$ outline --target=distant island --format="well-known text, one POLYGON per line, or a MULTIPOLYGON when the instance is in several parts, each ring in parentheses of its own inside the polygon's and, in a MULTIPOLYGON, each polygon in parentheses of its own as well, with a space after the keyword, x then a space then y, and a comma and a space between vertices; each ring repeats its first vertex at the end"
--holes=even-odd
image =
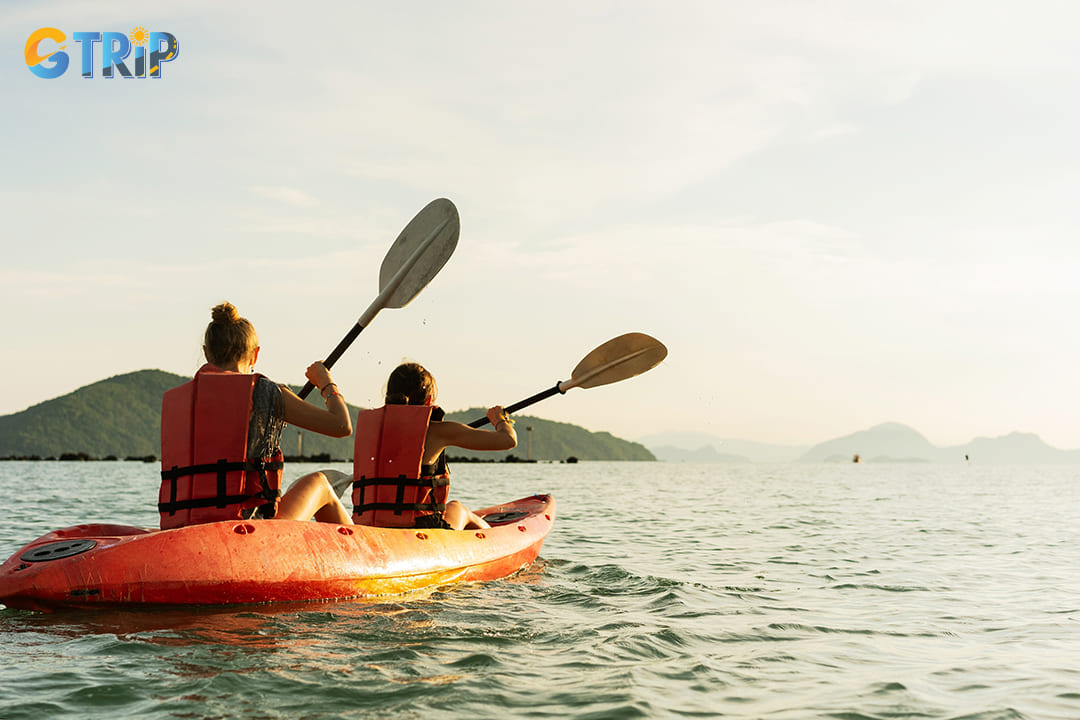
MULTIPOLYGON (((142 370, 109 378, 33 406, 23 411, 0 417, 0 459, 97 459, 155 461, 160 453, 160 411, 162 394, 191 378, 158 370, 142 370)), ((453 451, 463 460, 478 458, 499 461, 565 461, 590 460, 655 461, 656 457, 642 444, 617 438, 606 432, 592 432, 577 426, 526 415, 515 415, 519 444, 514 450, 497 453, 473 453, 463 450, 453 451)), ((282 449, 286 456, 348 460, 352 458, 353 438, 335 439, 287 426, 282 437, 282 449)), ((468 422, 484 416, 484 409, 472 408, 446 414, 448 419, 468 422)), ((361 408, 348 406, 354 419, 361 408)))
POLYGON ((963 445, 946 447, 933 446, 921 433, 910 427, 896 422, 886 422, 873 427, 811 446, 794 446, 762 443, 714 437, 697 433, 664 433, 640 439, 663 462, 745 462, 766 463, 807 462, 811 463, 834 462, 851 463, 857 455, 862 463, 956 463, 973 462, 991 464, 1080 464, 1080 450, 1064 450, 1051 447, 1034 434, 1017 432, 994 438, 977 438, 963 445))

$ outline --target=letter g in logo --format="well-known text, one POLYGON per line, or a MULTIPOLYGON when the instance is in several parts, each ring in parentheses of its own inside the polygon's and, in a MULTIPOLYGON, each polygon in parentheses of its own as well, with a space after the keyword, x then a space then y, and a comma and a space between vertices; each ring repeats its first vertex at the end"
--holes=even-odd
POLYGON ((44 27, 33 32, 27 40, 25 47, 25 59, 30 70, 39 77, 47 79, 57 78, 65 72, 69 63, 69 57, 67 53, 62 51, 65 46, 61 46, 61 50, 55 50, 44 56, 40 54, 39 46, 43 40, 47 39, 62 44, 66 39, 66 35, 56 28, 44 27), (52 64, 48 66, 43 64, 51 59, 52 64))

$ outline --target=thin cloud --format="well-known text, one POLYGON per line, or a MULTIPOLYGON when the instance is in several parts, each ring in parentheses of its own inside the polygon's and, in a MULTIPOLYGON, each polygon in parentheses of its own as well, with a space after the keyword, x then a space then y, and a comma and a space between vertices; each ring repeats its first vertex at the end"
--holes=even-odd
POLYGON ((249 189, 258 196, 280 203, 299 208, 313 208, 319 206, 319 200, 312 195, 300 189, 282 186, 254 186, 249 189))

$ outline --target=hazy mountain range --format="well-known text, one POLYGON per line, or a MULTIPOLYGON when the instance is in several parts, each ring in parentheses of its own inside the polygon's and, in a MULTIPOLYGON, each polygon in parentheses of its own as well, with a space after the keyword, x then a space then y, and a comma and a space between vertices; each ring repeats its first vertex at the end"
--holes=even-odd
POLYGON ((947 447, 935 447, 917 430, 899 423, 889 422, 864 430, 809 446, 770 444, 723 438, 699 433, 662 433, 639 438, 661 461, 676 462, 851 462, 857 454, 863 462, 964 462, 1032 464, 1041 463, 1080 463, 1080 450, 1062 450, 1048 445, 1035 434, 1015 432, 996 438, 977 438, 963 445, 947 447))
MULTIPOLYGON (((92 458, 157 456, 160 452, 160 409, 163 392, 186 382, 191 378, 157 370, 143 370, 102 380, 60 397, 45 401, 20 412, 0 417, 0 458, 44 458, 83 454, 92 458)), ((492 460, 500 460, 511 454, 520 459, 560 461, 573 457, 584 460, 655 461, 655 457, 641 444, 617 438, 606 432, 592 432, 577 426, 520 414, 516 417, 519 445, 513 451, 477 453, 456 449, 447 454, 456 457, 480 456, 492 460)), ((352 458, 353 437, 336 439, 309 432, 301 433, 290 426, 283 432, 281 446, 286 455, 328 455, 336 460, 352 458)), ((468 422, 484 416, 484 409, 474 408, 447 413, 447 419, 468 422)), ((308 401, 321 406, 317 393, 312 393, 308 401)), ((360 408, 349 405, 354 420, 360 408)))
MULTIPOLYGON (((898 423, 886 423, 811 446, 773 444, 712 436, 707 434, 673 432, 650 435, 632 443, 609 434, 527 415, 517 415, 519 446, 512 453, 521 458, 561 461, 571 456, 584 460, 658 460, 672 462, 734 463, 851 462, 855 455, 870 462, 1080 463, 1080 451, 1052 448, 1035 435, 1016 432, 996 438, 977 438, 961 446, 936 447, 915 429, 898 423)), ((65 453, 86 453, 92 457, 156 455, 159 451, 161 394, 190 378, 155 370, 144 370, 106 379, 14 414, 0 416, 0 457, 57 457, 65 453)), ((328 454, 336 458, 351 458, 352 438, 335 439, 304 432, 302 455, 328 454)), ((300 454, 299 438, 296 429, 288 429, 281 442, 286 454, 300 454)), ((448 419, 467 422, 483 415, 481 408, 448 413, 448 419)), ((497 459, 507 454, 484 453, 485 457, 497 459)), ((353 417, 360 408, 350 407, 353 417)))

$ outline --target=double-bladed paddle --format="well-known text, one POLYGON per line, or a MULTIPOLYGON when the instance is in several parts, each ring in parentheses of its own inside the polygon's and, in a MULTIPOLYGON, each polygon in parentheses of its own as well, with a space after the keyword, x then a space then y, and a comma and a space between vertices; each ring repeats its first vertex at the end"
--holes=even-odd
MULTIPOLYGON (((361 332, 383 308, 402 308, 413 300, 444 266, 456 248, 460 227, 458 211, 450 199, 440 198, 431 202, 412 219, 395 241, 384 258, 380 271, 380 293, 323 363, 327 369, 331 368, 361 332)), ((308 381, 300 391, 299 398, 305 398, 315 387, 308 381)))
MULTIPOLYGON (((553 387, 505 408, 509 414, 557 394, 565 394, 570 388, 579 387, 585 389, 609 384, 627 379, 645 372, 659 364, 667 356, 667 348, 659 341, 643 333, 628 333, 609 340, 596 348, 581 360, 572 372, 569 380, 557 382, 553 387)), ((470 423, 470 427, 478 428, 490 422, 486 416, 470 423)))

